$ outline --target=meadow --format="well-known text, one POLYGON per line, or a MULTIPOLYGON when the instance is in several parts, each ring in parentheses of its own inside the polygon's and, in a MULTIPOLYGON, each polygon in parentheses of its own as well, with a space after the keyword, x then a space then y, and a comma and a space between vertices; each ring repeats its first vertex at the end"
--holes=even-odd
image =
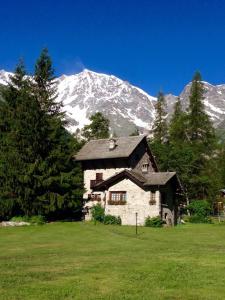
POLYGON ((58 223, 37 226, 6 228, 0 228, 0 300, 29 300, 96 299, 137 299, 190 300, 225 299, 225 225, 215 224, 186 224, 171 228, 148 228, 140 227, 136 236, 134 227, 105 225, 78 222, 70 223, 58 223))

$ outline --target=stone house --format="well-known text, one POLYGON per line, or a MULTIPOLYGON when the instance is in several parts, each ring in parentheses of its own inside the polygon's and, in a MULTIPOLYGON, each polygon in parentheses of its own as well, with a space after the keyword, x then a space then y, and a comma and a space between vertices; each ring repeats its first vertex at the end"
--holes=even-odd
POLYGON ((98 202, 105 208, 105 214, 120 216, 123 225, 135 225, 137 216, 138 225, 144 225, 145 220, 148 216, 152 217, 159 216, 169 224, 176 224, 177 218, 178 197, 182 190, 179 180, 175 172, 159 172, 156 162, 147 142, 146 136, 141 136, 123 137, 106 139, 92 140, 85 144, 76 156, 76 161, 81 162, 84 174, 84 183, 86 192, 84 193, 85 207, 86 214, 84 219, 89 220, 91 217, 90 208, 98 202))

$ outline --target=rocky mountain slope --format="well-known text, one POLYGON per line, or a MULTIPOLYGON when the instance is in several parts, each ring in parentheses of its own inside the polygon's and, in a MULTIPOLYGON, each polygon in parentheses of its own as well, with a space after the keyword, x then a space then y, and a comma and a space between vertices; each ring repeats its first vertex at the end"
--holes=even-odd
MULTIPOLYGON (((133 86, 127 82, 121 80, 115 76, 97 73, 87 70, 85 70, 78 74, 69 76, 63 75, 56 79, 58 98, 59 101, 63 101, 64 107, 69 124, 68 129, 73 132, 77 129, 81 129, 85 125, 89 123, 89 117, 97 111, 102 112, 110 121, 110 126, 116 135, 128 135, 138 128, 142 130, 142 132, 149 130, 154 119, 155 115, 154 103, 156 99, 137 87, 133 86)), ((9 73, 2 70, 0 73, 0 84, 5 84, 9 79, 9 73)))
MULTIPOLYGON (((57 85, 58 99, 63 101, 64 107, 69 123, 68 129, 73 132, 89 123, 89 117, 97 111, 101 111, 110 121, 110 125, 113 131, 118 135, 128 135, 137 128, 143 133, 148 131, 151 127, 155 117, 155 104, 156 98, 149 95, 139 88, 132 85, 128 82, 122 80, 114 76, 93 72, 89 70, 85 70, 80 73, 68 76, 63 75, 56 80, 57 85)), ((204 81, 205 91, 205 99, 204 101, 207 114, 208 113, 215 125, 221 127, 225 120, 225 84, 214 86, 204 81)), ((180 95, 184 109, 188 104, 188 98, 190 91, 190 83, 185 86, 180 95)), ((177 97, 171 94, 166 96, 168 115, 170 115, 177 97)), ((0 84, 5 85, 9 78, 10 73, 2 70, 0 73, 0 84)))
MULTIPOLYGON (((210 117, 215 126, 216 127, 220 126, 221 123, 224 123, 225 119, 225 84, 217 85, 213 85, 207 82, 203 81, 204 85, 205 94, 204 95, 205 99, 204 100, 205 109, 207 113, 210 117)), ((191 83, 190 83, 185 86, 185 87, 179 96, 181 100, 184 110, 188 105, 188 101, 190 93, 191 83)), ((166 95, 167 105, 169 113, 171 113, 173 109, 172 109, 174 104, 177 99, 177 96, 171 95, 166 95)))
POLYGON ((64 75, 57 79, 58 87, 58 98, 63 101, 66 112, 68 117, 71 121, 70 129, 73 131, 77 128, 81 128, 89 122, 88 118, 97 111, 101 111, 110 121, 110 125, 117 135, 125 134, 126 135, 134 131, 135 127, 142 128, 142 130, 150 128, 155 116, 154 102, 155 98, 149 95, 142 90, 133 86, 127 82, 121 80, 114 76, 96 73, 88 70, 85 70, 79 74, 68 76, 64 75))

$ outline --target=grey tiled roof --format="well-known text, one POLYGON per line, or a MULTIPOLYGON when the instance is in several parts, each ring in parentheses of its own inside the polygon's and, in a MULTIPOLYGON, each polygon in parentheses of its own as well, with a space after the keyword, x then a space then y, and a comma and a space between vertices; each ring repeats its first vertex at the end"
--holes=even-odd
POLYGON ((176 172, 152 172, 148 178, 147 178, 145 183, 144 184, 145 186, 152 185, 165 185, 172 177, 176 175, 176 172))
POLYGON ((116 174, 108 178, 104 181, 98 184, 93 189, 97 190, 102 187, 107 186, 120 179, 127 177, 134 180, 136 183, 143 187, 146 186, 150 186, 165 185, 172 177, 176 176, 176 172, 153 172, 147 175, 149 176, 147 177, 139 173, 132 170, 125 169, 119 173, 116 174))
POLYGON ((123 137, 116 138, 115 137, 116 145, 115 149, 111 150, 109 150, 109 139, 104 139, 92 140, 85 144, 82 148, 77 154, 75 158, 78 161, 91 160, 100 159, 121 158, 125 158, 129 157, 134 150, 138 145, 145 137, 145 135, 144 135, 139 136, 123 137))

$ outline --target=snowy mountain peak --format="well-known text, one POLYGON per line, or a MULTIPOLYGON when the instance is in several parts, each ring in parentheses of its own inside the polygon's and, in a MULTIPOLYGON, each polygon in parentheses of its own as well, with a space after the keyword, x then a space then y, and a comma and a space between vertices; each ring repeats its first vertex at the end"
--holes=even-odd
POLYGON ((4 85, 7 84, 8 81, 9 83, 10 77, 13 73, 8 72, 4 70, 0 70, 0 84, 4 85))
POLYGON ((155 98, 150 96, 139 88, 133 86, 127 82, 120 79, 114 76, 95 72, 86 69, 75 75, 68 76, 64 75, 58 79, 58 94, 59 100, 63 101, 68 118, 71 122, 69 127, 71 131, 81 128, 89 122, 88 118, 97 111, 101 111, 110 121, 110 126, 113 128, 117 135, 126 134, 130 134, 137 127, 143 130, 145 129, 149 129, 154 117, 155 111, 153 101, 155 98))
MULTIPOLYGON (((139 88, 114 76, 96 72, 86 69, 81 72, 73 75, 63 75, 56 79, 58 100, 63 102, 67 118, 69 121, 68 129, 73 132, 89 123, 89 117, 98 111, 102 112, 110 121, 110 126, 117 135, 128 135, 138 128, 140 132, 144 133, 150 129, 155 118, 155 104, 156 98, 151 96, 139 88)), ((225 84, 213 85, 207 82, 203 82, 205 90, 205 98, 204 102, 206 111, 216 126, 225 120, 225 84)), ((184 88, 180 96, 183 108, 187 108, 191 84, 190 81, 184 88)), ((168 115, 171 115, 177 96, 169 94, 165 96, 167 104, 168 115)), ((6 85, 10 78, 11 73, 0 69, 0 84, 6 85)))

